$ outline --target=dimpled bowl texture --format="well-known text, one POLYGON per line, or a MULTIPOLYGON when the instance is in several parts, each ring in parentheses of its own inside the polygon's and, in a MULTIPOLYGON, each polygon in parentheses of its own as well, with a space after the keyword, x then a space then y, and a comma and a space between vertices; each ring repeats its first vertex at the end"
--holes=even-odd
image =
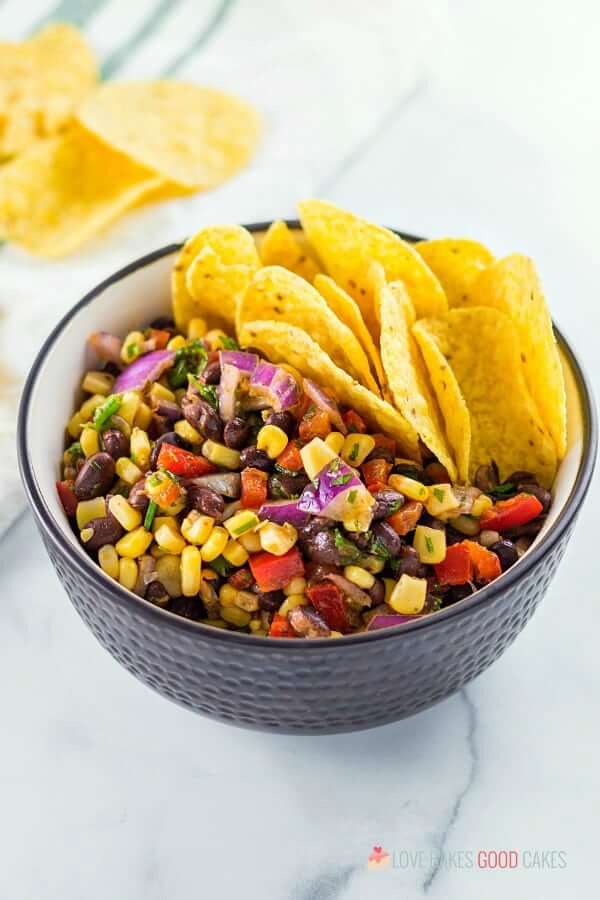
MULTIPOLYGON (((67 521, 54 489, 63 448, 64 427, 78 398, 81 377, 86 368, 86 337, 94 330, 106 330, 120 335, 170 310, 170 269, 180 246, 172 244, 133 263, 91 291, 61 321, 44 344, 24 387, 19 418, 19 453, 22 478, 39 529, 53 565, 76 610, 104 648, 131 673, 164 696, 204 715, 240 726, 274 732, 308 734, 343 732, 373 727, 412 715, 457 691, 496 660, 521 631, 543 597, 563 555, 591 478, 596 450, 596 417, 588 384, 567 342, 558 334, 567 387, 569 411, 569 449, 556 481, 552 511, 536 543, 513 568, 478 593, 437 614, 391 629, 332 640, 269 639, 224 631, 175 616, 128 592, 105 575, 81 548, 67 521)), ((249 226, 259 234, 266 225, 249 226)))

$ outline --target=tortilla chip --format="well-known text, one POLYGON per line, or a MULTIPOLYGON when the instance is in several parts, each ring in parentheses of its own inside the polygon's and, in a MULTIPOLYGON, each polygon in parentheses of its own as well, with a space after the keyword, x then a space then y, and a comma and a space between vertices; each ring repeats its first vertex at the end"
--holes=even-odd
POLYGON ((498 261, 486 269, 473 285, 467 300, 467 305, 493 307, 507 314, 515 324, 520 344, 520 363, 530 392, 539 410, 546 428, 553 437, 559 460, 565 455, 567 442, 566 423, 566 399, 563 374, 550 315, 533 261, 522 254, 514 254, 498 261))
POLYGON ((76 114, 82 124, 101 139, 133 160, 179 185, 200 190, 214 188, 247 164, 257 148, 260 129, 259 117, 252 107, 239 99, 216 90, 189 83, 170 81, 106 83, 91 95, 76 114))
POLYGON ((255 275, 252 282, 238 306, 237 325, 238 332, 247 322, 263 320, 279 321, 306 330, 333 362, 375 393, 379 394, 379 389, 371 373, 366 354, 350 329, 337 318, 315 288, 298 276, 280 266, 261 268, 255 275))
POLYGON ((60 256, 75 249, 160 185, 161 178, 97 141, 82 129, 75 127, 63 136, 40 141, 16 159, 0 169, 0 232, 7 240, 16 242, 33 253, 48 257, 60 256))
POLYGON ((381 320, 381 352, 388 383, 396 406, 405 418, 414 428, 423 442, 445 468, 453 482, 457 477, 457 467, 448 446, 441 415, 435 398, 428 384, 426 371, 417 345, 411 332, 412 318, 414 313, 403 285, 399 282, 394 282, 394 290, 384 282, 376 298, 381 320))
POLYGON ((447 310, 447 301, 443 290, 435 276, 412 246, 387 229, 369 222, 324 201, 306 200, 299 204, 300 216, 306 236, 325 266, 327 271, 358 303, 364 320, 375 340, 379 333, 374 306, 374 296, 369 274, 370 267, 373 261, 381 263, 388 281, 402 280, 415 307, 417 317, 443 315, 447 310))
POLYGON ((439 280, 446 294, 449 308, 462 306, 466 301, 468 294, 474 282, 483 270, 494 261, 494 256, 485 246, 473 240, 463 239, 445 238, 419 242, 415 245, 416 249, 439 280))
POLYGON ((95 57, 77 29, 68 24, 56 23, 48 26, 32 38, 19 44, 3 43, 0 47, 0 160, 19 154, 40 138, 50 137, 65 126, 77 107, 98 79, 95 57))
POLYGON ((358 306, 353 298, 348 294, 331 278, 322 274, 317 274, 314 280, 314 285, 338 319, 348 327, 358 339, 366 353, 376 377, 382 389, 386 386, 386 380, 379 352, 364 322, 358 306))
POLYGON ((352 408, 367 420, 375 429, 393 437, 398 441, 401 454, 413 459, 420 459, 418 436, 413 428, 398 411, 354 380, 332 362, 330 358, 308 334, 301 329, 283 322, 270 321, 246 322, 238 336, 241 346, 254 346, 272 362, 291 364, 303 375, 330 389, 340 403, 352 408))
POLYGON ((542 485, 551 487, 557 464, 555 445, 544 426, 536 405, 530 395, 520 363, 517 329, 507 315, 495 309, 474 307, 451 310, 445 319, 418 321, 413 329, 419 339, 424 334, 437 344, 452 370, 468 407, 471 423, 471 450, 469 472, 472 481, 479 466, 496 461, 502 481, 516 469, 534 472, 542 485))
POLYGON ((217 225, 204 227, 185 243, 173 268, 172 275, 172 302, 177 328, 184 332, 191 317, 214 316, 220 323, 234 325, 238 298, 244 292, 260 262, 252 235, 239 225, 217 225))
POLYGON ((283 220, 275 220, 265 234, 260 245, 260 255, 264 266, 281 266, 293 272, 311 283, 320 270, 318 264, 306 246, 306 242, 300 232, 294 234, 283 220))

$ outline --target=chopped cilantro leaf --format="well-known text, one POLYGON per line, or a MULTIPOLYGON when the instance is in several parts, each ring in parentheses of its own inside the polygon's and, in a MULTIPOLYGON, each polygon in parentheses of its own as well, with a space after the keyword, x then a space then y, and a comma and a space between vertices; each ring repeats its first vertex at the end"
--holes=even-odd
POLYGON ((354 489, 349 492, 348 497, 348 501, 350 504, 354 504, 356 500, 357 494, 358 493, 356 489, 354 489))
POLYGON ((193 374, 189 374, 188 377, 189 382, 205 401, 209 403, 215 410, 218 408, 218 400, 217 385, 203 385, 193 374))
POLYGON ((352 449, 349 455, 349 459, 353 462, 357 459, 359 450, 359 445, 358 443, 354 443, 352 447, 352 449))
POLYGON ((445 495, 445 491, 442 489, 435 487, 432 490, 432 491, 436 499, 441 503, 444 501, 445 495))
POLYGON ((228 577, 234 569, 235 567, 228 562, 222 555, 220 555, 209 563, 209 566, 220 576, 224 578, 228 577))
POLYGON ((168 379, 171 388, 177 389, 186 386, 189 375, 199 375, 204 368, 207 362, 208 356, 207 352, 201 340, 195 339, 180 349, 176 352, 173 367, 169 370, 168 379))
POLYGON ((361 552, 357 546, 346 538, 339 529, 334 529, 334 535, 335 545, 340 557, 340 564, 344 566, 358 562, 362 556, 361 552))
POLYGON ((425 537, 425 542, 427 550, 431 555, 434 551, 434 547, 432 539, 428 536, 425 537))
POLYGON ((492 498, 506 498, 512 496, 517 493, 517 486, 513 483, 507 482, 485 492, 492 498))
POLYGON ((337 486, 343 485, 348 483, 353 477, 351 473, 347 473, 339 475, 339 476, 332 480, 332 485, 337 486))
POLYGON ((235 340, 231 337, 226 335, 222 336, 220 340, 222 348, 228 350, 239 350, 239 346, 235 340))

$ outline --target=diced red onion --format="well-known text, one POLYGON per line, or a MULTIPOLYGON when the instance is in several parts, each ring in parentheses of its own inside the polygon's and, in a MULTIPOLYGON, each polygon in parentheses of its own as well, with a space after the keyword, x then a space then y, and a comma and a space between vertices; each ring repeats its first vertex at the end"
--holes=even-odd
POLYGON ((282 368, 267 362, 260 360, 251 376, 249 393, 251 397, 255 396, 268 399, 268 405, 276 411, 283 411, 297 405, 300 399, 300 389, 292 375, 282 368))
POLYGON ((361 530, 367 531, 372 517, 372 510, 375 504, 374 499, 357 475, 355 471, 338 458, 325 466, 317 476, 317 484, 311 483, 307 485, 298 501, 298 508, 311 514, 339 521, 346 521, 357 517, 361 522, 361 530))
POLYGON ((411 621, 414 621, 422 617, 421 615, 415 615, 413 616, 397 614, 377 614, 372 617, 367 626, 367 631, 373 631, 395 626, 411 621))
POLYGON ((258 514, 259 519, 266 520, 279 524, 289 523, 296 527, 301 527, 308 521, 308 513, 298 508, 298 499, 294 500, 285 500, 269 501, 263 504, 260 508, 258 514))
POLYGON ((215 473, 188 479, 184 483, 185 486, 193 484, 199 486, 208 487, 225 497, 238 498, 241 492, 241 477, 239 473, 233 472, 215 473))
POLYGON ((175 352, 164 350, 158 350, 141 356, 128 366, 124 370, 116 379, 113 389, 114 394, 130 390, 143 390, 148 383, 158 380, 165 371, 172 366, 175 356, 175 352))
POLYGON ((326 412, 332 424, 343 434, 347 434, 347 428, 344 422, 337 403, 327 395, 321 387, 311 380, 303 378, 303 389, 306 394, 318 408, 326 412))
POLYGON ((235 416, 236 408, 236 392, 241 378, 241 374, 238 368, 230 364, 221 364, 221 377, 218 389, 219 405, 219 413, 222 419, 227 422, 232 420, 235 416))
POLYGON ((228 519, 240 510, 241 506, 240 500, 234 500, 225 506, 223 513, 219 517, 219 521, 223 522, 228 519))
POLYGON ((251 375, 257 367, 259 357, 255 354, 232 350, 221 350, 219 355, 221 366, 230 365, 235 367, 243 374, 251 375))
POLYGON ((103 362, 111 362, 120 366, 122 365, 121 354, 122 343, 121 339, 107 332, 102 331, 91 334, 88 338, 88 344, 96 356, 103 362))
POLYGON ((356 585, 343 576, 336 573, 330 573, 325 576, 326 579, 331 581, 336 584, 349 599, 352 605, 355 605, 361 608, 370 606, 372 602, 371 596, 356 585))

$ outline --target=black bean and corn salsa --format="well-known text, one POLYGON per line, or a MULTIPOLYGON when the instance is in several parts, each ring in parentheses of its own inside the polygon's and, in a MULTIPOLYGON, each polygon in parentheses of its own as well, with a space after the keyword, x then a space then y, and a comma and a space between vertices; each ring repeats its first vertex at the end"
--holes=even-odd
POLYGON ((64 508, 86 552, 109 577, 152 604, 206 625, 262 636, 293 638, 337 637, 398 624, 449 606, 500 576, 522 555, 542 526, 552 498, 529 471, 516 471, 500 481, 495 463, 479 467, 470 487, 452 483, 446 468, 424 449, 422 463, 400 457, 395 439, 371 429, 355 409, 339 405, 333 393, 285 364, 273 365, 250 347, 243 351, 223 330, 208 330, 203 318, 191 318, 185 334, 178 333, 172 320, 164 317, 122 339, 101 331, 88 339, 97 361, 81 382, 86 398, 67 424, 68 439, 57 489, 64 508))

